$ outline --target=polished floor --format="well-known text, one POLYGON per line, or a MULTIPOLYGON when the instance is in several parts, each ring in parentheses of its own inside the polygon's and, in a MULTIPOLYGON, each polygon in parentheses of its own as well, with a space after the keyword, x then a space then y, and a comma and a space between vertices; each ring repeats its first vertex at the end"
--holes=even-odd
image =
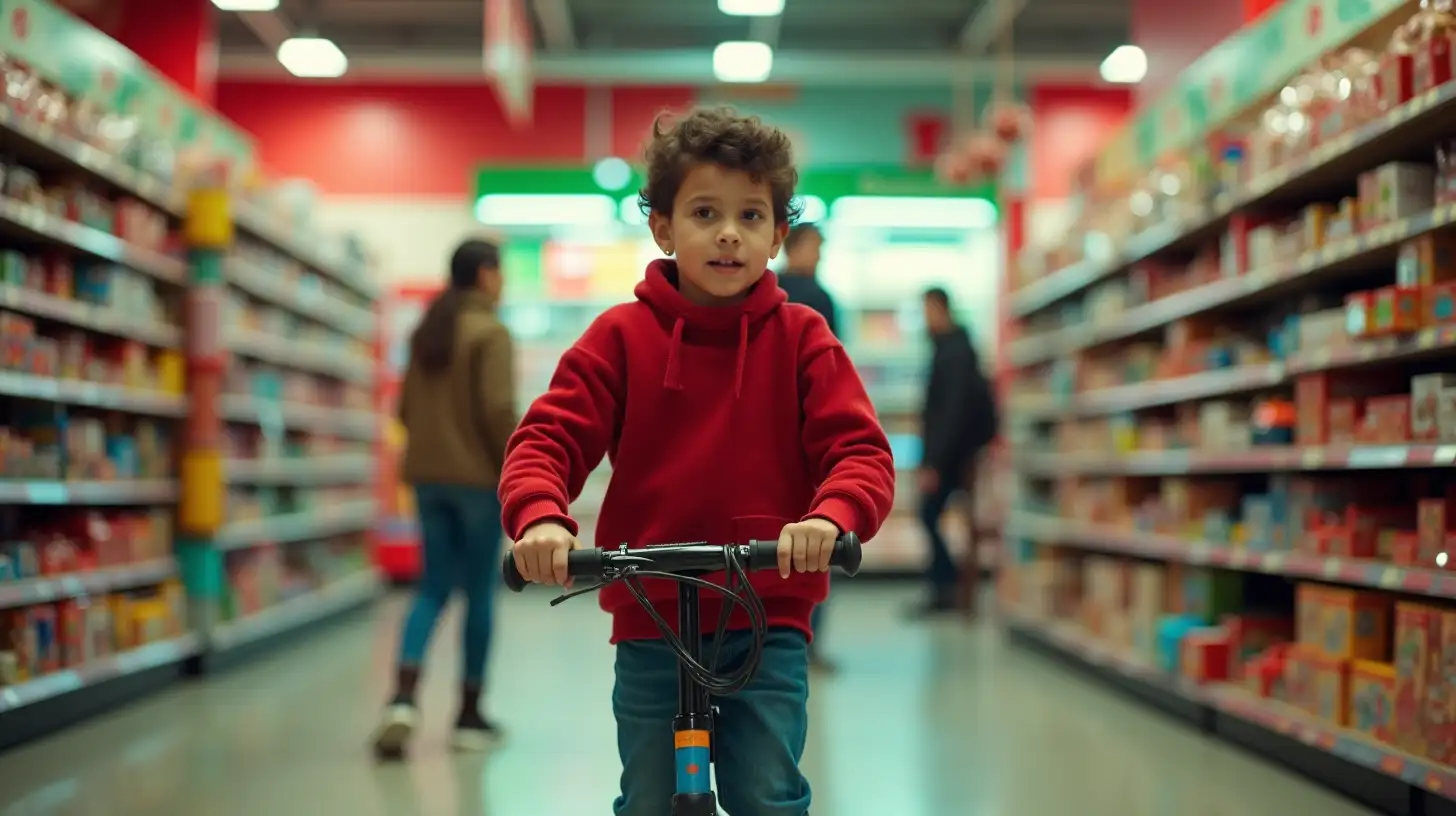
MULTIPOLYGON (((248 667, 149 700, 0 757, 0 816, 88 816, 144 814, 207 816, 586 816, 609 813, 618 771, 608 699, 612 673, 605 620, 589 597, 551 610, 540 593, 503 600, 493 669, 492 711, 510 730, 509 742, 490 756, 455 756, 444 748, 453 700, 454 621, 440 633, 426 696, 429 720, 407 765, 376 766, 364 746, 386 686, 402 600, 391 599, 370 616, 336 626, 248 667)), ((869 584, 838 591, 826 641, 842 667, 837 675, 816 680, 812 702, 815 727, 805 765, 815 787, 814 816, 1289 816, 1358 816, 1369 812, 1300 779, 1206 738, 1036 656, 1007 646, 992 627, 970 630, 958 624, 907 625, 897 616, 907 592, 869 584)))

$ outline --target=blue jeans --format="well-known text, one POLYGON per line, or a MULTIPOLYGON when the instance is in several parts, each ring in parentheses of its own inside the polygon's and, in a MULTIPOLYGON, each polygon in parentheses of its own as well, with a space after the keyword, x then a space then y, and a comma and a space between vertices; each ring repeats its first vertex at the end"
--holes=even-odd
POLYGON ((422 540, 423 569, 413 603, 405 624, 399 652, 399 665, 418 667, 422 663, 439 617, 457 586, 463 591, 467 604, 463 634, 463 682, 480 685, 484 677, 493 627, 493 598, 499 575, 502 534, 501 505, 496 490, 458 485, 424 484, 414 487, 422 540))
MULTIPOLYGON (((719 801, 729 816, 806 816, 811 800, 810 786, 797 767, 805 750, 808 728, 808 643, 803 633, 790 629, 769 630, 758 672, 748 687, 733 696, 714 699, 720 711, 713 724, 719 801)), ((613 807, 616 816, 667 816, 677 787, 672 722, 677 712, 678 660, 662 640, 624 642, 617 646, 613 703, 619 752, 623 767, 620 795, 613 807)), ((749 632, 737 631, 725 635, 719 665, 738 666, 752 641, 749 632)), ((704 637, 705 655, 712 656, 712 638, 704 637)))
POLYGON ((931 590, 933 600, 947 601, 953 598, 960 576, 960 570, 940 529, 941 519, 954 493, 959 487, 959 483, 945 474, 941 474, 935 491, 922 495, 919 510, 919 517, 931 548, 931 560, 926 572, 926 578, 931 590))
POLYGON ((826 624, 825 619, 830 596, 826 596, 825 600, 816 605, 811 616, 810 627, 814 636, 810 651, 818 655, 822 654, 822 641, 826 624))

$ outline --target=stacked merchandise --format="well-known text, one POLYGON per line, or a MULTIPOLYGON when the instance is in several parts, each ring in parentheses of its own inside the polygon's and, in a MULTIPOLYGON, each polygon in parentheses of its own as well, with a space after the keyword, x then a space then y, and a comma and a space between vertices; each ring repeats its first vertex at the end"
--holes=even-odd
MULTIPOLYGON (((1452 737, 1456 620, 1456 482, 1443 470, 1456 461, 1456 143, 1452 50, 1456 19, 1447 5, 1406 3, 1312 38, 1320 48, 1264 89, 1157 159, 1138 183, 1129 183, 1127 156, 1105 160, 1073 243, 1022 264, 1012 304, 1023 334, 1009 349, 1018 369, 1010 414, 1018 420, 1016 463, 1021 482, 1002 597, 1017 632, 1088 660, 1217 732, 1283 758, 1294 748, 1266 736, 1272 731, 1375 772, 1327 781, 1375 804, 1450 796, 1456 785, 1452 737)), ((1263 29, 1318 2, 1300 0, 1224 46, 1253 49, 1263 29)))
MULTIPOLYGON (((237 148, 217 137, 219 155, 182 156, 157 130, 159 109, 183 110, 181 98, 145 70, 117 81, 140 94, 124 114, 39 74, 35 61, 0 55, 0 389, 0 748, 39 735, 178 674, 183 661, 247 640, 246 624, 258 621, 252 636, 295 626, 371 596, 375 584, 360 537, 373 521, 367 467, 375 426, 372 404, 372 300, 357 247, 329 255, 299 248, 330 245, 308 230, 296 194, 258 191, 233 206, 239 239, 223 268, 227 301, 208 318, 183 320, 203 286, 203 269, 190 270, 184 247, 185 194, 209 176, 190 167, 240 161, 237 148), (186 430, 199 413, 224 420, 231 523, 203 546, 217 553, 222 569, 173 556, 197 536, 184 536, 175 506, 182 491, 179 469, 199 443, 186 430), (214 400, 198 401, 198 355, 210 328, 224 337, 230 358, 214 400), (275 604, 288 614, 267 616, 275 604)), ((82 55, 67 65, 66 81, 86 88, 99 35, 41 2, 29 9, 59 27, 82 55)), ((226 127, 206 119, 195 129, 214 135, 226 127)), ((25 45, 0 34, 0 51, 25 45)))
POLYGON ((223 345, 232 353, 222 382, 221 413, 229 422, 222 439, 228 480, 227 523, 214 542, 224 553, 225 590, 208 616, 214 626, 212 641, 230 646, 247 643, 374 591, 366 538, 375 520, 374 441, 376 433, 373 289, 365 275, 362 249, 349 242, 337 258, 321 258, 302 248, 320 246, 323 237, 309 231, 307 197, 288 191, 245 199, 238 208, 239 234, 223 266, 228 287, 222 305, 223 345))
POLYGON ((0 717, 98 678, 180 660, 195 649, 172 547, 179 419, 188 412, 180 308, 188 269, 177 253, 167 208, 157 195, 162 185, 133 183, 140 173, 166 173, 157 158, 166 154, 140 138, 116 139, 119 119, 71 100, 18 63, 0 58, 5 84, 0 106, 0 424, 0 717))

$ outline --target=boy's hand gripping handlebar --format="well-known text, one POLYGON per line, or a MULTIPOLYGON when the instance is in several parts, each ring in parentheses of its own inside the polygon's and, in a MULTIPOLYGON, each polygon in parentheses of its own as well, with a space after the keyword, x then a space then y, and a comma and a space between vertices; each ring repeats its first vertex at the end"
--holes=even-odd
MULTIPOLYGON (((573 550, 568 553, 568 573, 570 577, 610 582, 633 573, 703 573, 726 570, 735 563, 750 572, 777 568, 779 541, 775 540, 754 540, 745 544, 713 545, 702 542, 654 545, 633 549, 623 545, 615 549, 594 548, 573 550)), ((830 561, 831 566, 839 567, 852 576, 859 570, 862 560, 861 542, 854 532, 838 536, 830 561)), ((528 584, 517 568, 513 553, 507 552, 502 561, 502 574, 506 586, 514 592, 521 592, 528 584)))

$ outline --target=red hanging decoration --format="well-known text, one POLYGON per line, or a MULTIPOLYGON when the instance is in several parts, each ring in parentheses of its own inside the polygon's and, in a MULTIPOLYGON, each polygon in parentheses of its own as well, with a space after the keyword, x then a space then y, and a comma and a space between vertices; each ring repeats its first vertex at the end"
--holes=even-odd
POLYGON ((1014 102, 995 102, 986 114, 986 126, 999 140, 1008 145, 1017 143, 1028 137, 1032 119, 1030 110, 1025 105, 1014 102))

